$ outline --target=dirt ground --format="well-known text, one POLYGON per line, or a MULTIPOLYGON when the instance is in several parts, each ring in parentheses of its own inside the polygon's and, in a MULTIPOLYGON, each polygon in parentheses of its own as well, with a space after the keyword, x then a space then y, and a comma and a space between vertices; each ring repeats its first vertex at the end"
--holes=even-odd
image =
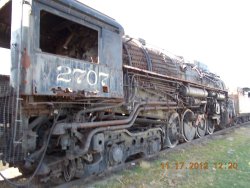
MULTIPOLYGON (((124 170, 112 173, 105 177, 98 178, 93 181, 79 185, 70 186, 73 188, 81 188, 85 187, 92 188, 127 188, 172 187, 178 187, 182 188, 195 187, 216 187, 220 188, 229 187, 233 187, 248 188, 250 180, 250 123, 249 125, 232 130, 220 135, 214 135, 211 137, 195 141, 195 143, 184 144, 179 147, 167 151, 152 159, 142 161, 138 164, 131 163, 129 168, 124 170)), ((7 169, 9 176, 17 175, 18 171, 13 169, 10 171, 7 169)), ((0 182, 0 187, 10 188, 4 182, 0 182)))

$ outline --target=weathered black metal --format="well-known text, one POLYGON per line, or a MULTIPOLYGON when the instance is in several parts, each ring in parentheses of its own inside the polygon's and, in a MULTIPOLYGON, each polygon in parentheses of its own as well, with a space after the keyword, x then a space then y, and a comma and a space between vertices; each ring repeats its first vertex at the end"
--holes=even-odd
MULTIPOLYGON (((222 80, 199 62, 187 63, 184 59, 150 47, 143 39, 135 39, 124 35, 123 27, 113 19, 95 10, 76 1, 64 0, 60 1, 30 0, 27 1, 8 1, 0 7, 0 47, 8 48, 11 52, 11 67, 10 76, 0 75, 0 159, 11 166, 16 166, 22 171, 26 173, 36 169, 31 177, 37 176, 44 182, 61 177, 68 181, 75 177, 87 177, 91 175, 100 173, 113 166, 119 165, 136 157, 152 155, 167 147, 175 147, 179 141, 190 141, 196 137, 200 137, 214 132, 215 127, 223 128, 234 121, 238 115, 238 121, 245 121, 249 119, 249 111, 240 114, 240 106, 229 99, 227 90, 222 80)), ((250 95, 249 89, 245 88, 239 93, 247 100, 250 95)))

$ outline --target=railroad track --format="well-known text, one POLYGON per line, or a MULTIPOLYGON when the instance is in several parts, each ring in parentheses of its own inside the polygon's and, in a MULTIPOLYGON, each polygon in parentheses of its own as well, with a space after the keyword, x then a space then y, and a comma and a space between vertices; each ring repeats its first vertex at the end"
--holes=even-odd
POLYGON ((92 183, 96 180, 104 180, 107 176, 111 176, 112 175, 116 172, 120 171, 123 169, 131 169, 138 165, 142 160, 151 160, 155 159, 161 155, 159 154, 164 154, 177 150, 185 148, 188 146, 197 144, 199 142, 204 142, 205 140, 209 140, 217 135, 221 135, 228 134, 234 130, 240 127, 243 127, 250 126, 250 122, 246 122, 244 123, 235 125, 231 127, 229 127, 225 129, 219 130, 215 132, 211 135, 207 135, 204 137, 194 139, 192 142, 186 142, 178 144, 176 147, 172 148, 168 148, 161 151, 153 155, 133 160, 121 165, 107 169, 106 171, 99 175, 95 176, 91 176, 86 179, 77 179, 72 181, 58 186, 54 186, 53 188, 79 188, 83 187, 83 185, 87 186, 91 186, 91 182, 92 183))

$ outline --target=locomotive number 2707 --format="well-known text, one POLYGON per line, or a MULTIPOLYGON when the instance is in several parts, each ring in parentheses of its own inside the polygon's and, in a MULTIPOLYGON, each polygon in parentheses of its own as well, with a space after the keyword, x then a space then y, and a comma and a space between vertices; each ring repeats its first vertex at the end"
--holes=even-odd
POLYGON ((99 80, 99 83, 100 81, 102 86, 107 85, 108 85, 109 74, 101 72, 99 72, 99 74, 92 70, 85 70, 76 68, 72 68, 67 66, 58 66, 57 69, 58 74, 57 77, 57 82, 62 81, 60 82, 65 82, 67 83, 72 82, 72 78, 75 83, 80 84, 84 81, 85 81, 91 86, 93 86, 97 84, 99 80))

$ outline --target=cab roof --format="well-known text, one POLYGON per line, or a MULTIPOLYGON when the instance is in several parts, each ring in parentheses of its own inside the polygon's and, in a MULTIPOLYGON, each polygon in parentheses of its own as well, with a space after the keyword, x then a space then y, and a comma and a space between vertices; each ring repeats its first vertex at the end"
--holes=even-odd
POLYGON ((59 0, 61 1, 55 0, 50 0, 52 1, 44 0, 36 0, 34 1, 38 1, 49 6, 58 7, 65 9, 68 12, 66 13, 71 13, 71 11, 75 11, 80 13, 84 13, 86 15, 103 23, 113 27, 116 28, 117 32, 122 35, 124 34, 124 30, 122 26, 114 19, 92 8, 78 1, 74 0, 59 0))

